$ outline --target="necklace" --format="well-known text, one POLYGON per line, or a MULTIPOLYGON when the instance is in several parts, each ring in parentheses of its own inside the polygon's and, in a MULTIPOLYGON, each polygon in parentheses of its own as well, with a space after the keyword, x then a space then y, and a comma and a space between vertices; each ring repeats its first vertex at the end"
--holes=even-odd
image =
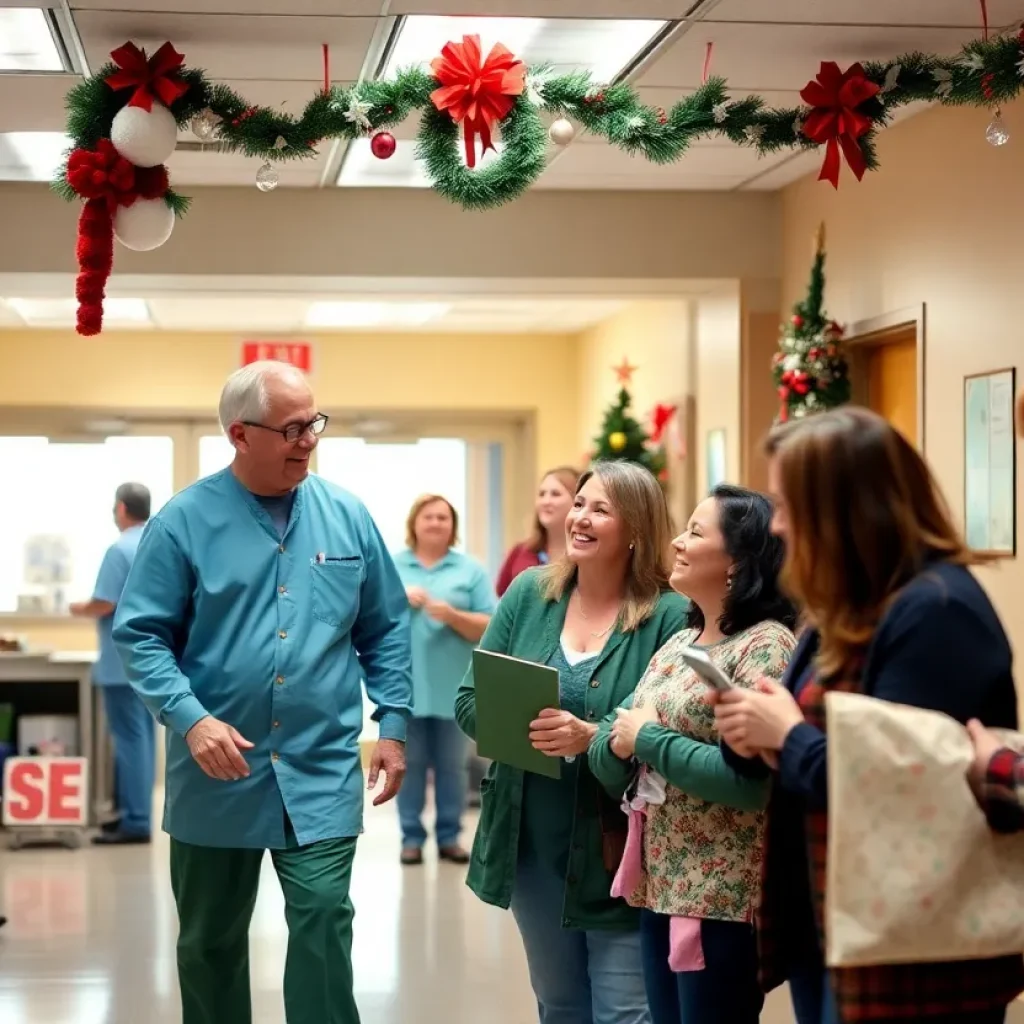
MULTIPOLYGON (((589 631, 591 637, 595 639, 599 639, 603 637, 612 630, 618 620, 621 610, 621 601, 619 607, 611 623, 604 629, 599 632, 589 631)), ((585 621, 589 622, 589 617, 585 611, 579 589, 575 592, 580 613, 585 621)))

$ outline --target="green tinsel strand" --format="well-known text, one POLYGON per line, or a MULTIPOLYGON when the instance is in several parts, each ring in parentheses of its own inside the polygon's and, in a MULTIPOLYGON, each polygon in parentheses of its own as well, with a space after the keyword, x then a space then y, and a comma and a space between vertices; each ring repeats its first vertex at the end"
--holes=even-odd
POLYGON ((164 196, 164 200, 174 213, 177 218, 185 217, 190 208, 192 201, 190 197, 183 196, 177 193, 172 189, 168 189, 164 196))

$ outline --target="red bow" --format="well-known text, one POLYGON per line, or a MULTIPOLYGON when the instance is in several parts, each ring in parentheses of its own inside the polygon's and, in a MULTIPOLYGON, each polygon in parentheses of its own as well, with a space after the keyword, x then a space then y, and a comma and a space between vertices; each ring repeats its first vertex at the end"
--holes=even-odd
POLYGON ((137 168, 118 153, 109 139, 101 139, 95 150, 77 149, 68 158, 67 174, 68 182, 77 194, 87 200, 103 200, 111 215, 118 206, 130 206, 139 198, 154 199, 164 195, 168 187, 167 170, 162 165, 151 168, 137 168))
POLYGON ((169 107, 188 91, 188 86, 176 73, 184 61, 184 56, 176 51, 170 42, 165 42, 148 61, 145 51, 129 42, 111 52, 111 57, 121 70, 114 72, 105 79, 107 85, 116 92, 126 88, 135 88, 128 104, 151 112, 154 99, 158 99, 165 106, 169 107))
POLYGON ((822 62, 816 79, 808 83, 800 93, 801 99, 814 108, 803 125, 804 136, 819 144, 827 143, 826 155, 818 180, 829 180, 837 189, 841 163, 840 148, 856 178, 860 181, 868 167, 858 140, 872 128, 873 123, 870 117, 858 112, 856 108, 879 92, 880 86, 866 79, 862 65, 856 62, 843 74, 837 63, 822 62))
POLYGON ((515 97, 524 93, 526 67, 502 44, 496 44, 483 61, 479 35, 466 35, 460 43, 450 42, 445 45, 441 56, 432 60, 431 67, 441 87, 431 92, 431 100, 439 111, 448 111, 456 123, 464 123, 466 161, 469 168, 476 167, 475 139, 479 133, 483 151, 494 148, 492 134, 493 127, 511 111, 515 97))
POLYGON ((779 390, 781 395, 784 388, 787 396, 791 390, 798 395, 805 395, 811 390, 811 378, 805 371, 799 370, 788 370, 783 373, 781 377, 782 385, 779 390))
POLYGON ((677 406, 658 403, 654 408, 651 415, 651 424, 650 441, 656 445, 661 443, 667 426, 670 424, 677 410, 677 406))

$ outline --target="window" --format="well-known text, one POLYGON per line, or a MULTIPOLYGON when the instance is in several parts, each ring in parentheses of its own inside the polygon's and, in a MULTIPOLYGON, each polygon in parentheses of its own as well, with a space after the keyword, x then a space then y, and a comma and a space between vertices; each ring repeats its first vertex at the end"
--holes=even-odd
POLYGON ((199 460, 199 478, 207 477, 225 468, 234 460, 234 447, 222 433, 200 436, 198 444, 199 460))
POLYGON ((46 437, 0 437, 0 461, 9 480, 18 482, 7 489, 0 505, 0 612, 46 613, 63 611, 69 602, 90 597, 102 556, 117 536, 113 520, 114 494, 120 484, 134 480, 150 488, 154 513, 173 495, 173 440, 165 436, 122 436, 95 443, 50 442, 46 437))
POLYGON ((393 552, 405 546, 405 524, 411 506, 417 497, 427 492, 440 494, 451 502, 460 516, 460 550, 464 547, 466 532, 467 451, 465 442, 460 439, 424 438, 412 443, 371 443, 359 438, 323 438, 318 445, 318 474, 349 490, 363 501, 377 525, 389 550, 393 552))

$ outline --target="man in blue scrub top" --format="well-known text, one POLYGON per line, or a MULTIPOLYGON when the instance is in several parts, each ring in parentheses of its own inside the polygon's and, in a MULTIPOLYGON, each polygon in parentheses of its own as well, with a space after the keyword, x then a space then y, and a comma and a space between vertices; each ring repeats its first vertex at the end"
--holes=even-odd
POLYGON ((139 483, 125 483, 116 490, 113 516, 121 537, 105 552, 90 601, 71 604, 72 615, 97 619, 98 656, 93 673, 93 684, 101 688, 107 722, 114 744, 115 774, 115 794, 120 819, 92 840, 96 845, 150 843, 155 760, 155 727, 147 709, 129 684, 112 638, 114 612, 120 601, 146 522, 150 519, 151 499, 149 490, 139 483))
POLYGON ((184 1024, 251 1024, 248 935, 264 852, 269 849, 283 890, 289 938, 283 990, 288 1024, 356 1024, 359 1018, 353 994, 351 870, 363 813, 363 774, 359 755, 363 679, 380 729, 368 776, 371 790, 383 771, 387 782, 375 805, 394 798, 405 772, 404 741, 411 700, 409 615, 404 589, 369 513, 354 496, 309 473, 309 458, 326 423, 302 373, 284 364, 264 361, 243 368, 227 379, 219 407, 221 425, 236 451, 232 466, 192 485, 172 499, 149 524, 116 615, 114 634, 132 684, 168 733, 164 827, 171 837, 171 878, 180 924, 177 952, 184 1024))

